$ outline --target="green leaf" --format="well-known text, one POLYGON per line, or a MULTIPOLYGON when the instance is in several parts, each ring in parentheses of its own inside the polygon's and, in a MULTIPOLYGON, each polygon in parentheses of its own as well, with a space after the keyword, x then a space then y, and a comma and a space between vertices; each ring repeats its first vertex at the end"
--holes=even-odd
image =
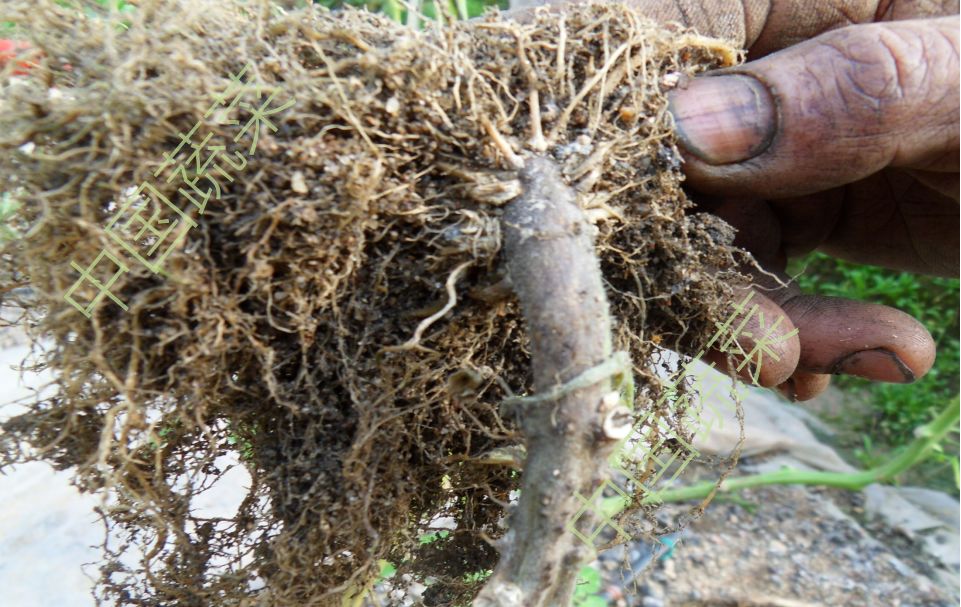
POLYGON ((380 559, 378 563, 380 567, 378 575, 378 582, 391 577, 396 573, 397 569, 393 564, 386 560, 380 559))
POLYGON ((593 594, 599 591, 601 587, 601 577, 599 572, 591 566, 585 566, 580 570, 576 584, 576 590, 574 594, 584 596, 593 594))
POLYGON ((430 544, 440 539, 446 538, 450 533, 448 530, 441 530, 441 531, 424 534, 419 536, 419 540, 422 545, 430 544))

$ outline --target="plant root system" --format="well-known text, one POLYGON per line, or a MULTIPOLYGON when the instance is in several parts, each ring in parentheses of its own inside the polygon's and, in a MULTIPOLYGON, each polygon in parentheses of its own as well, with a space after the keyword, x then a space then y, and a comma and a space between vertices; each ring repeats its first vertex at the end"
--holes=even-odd
MULTIPOLYGON (((535 394, 547 385, 531 373, 531 343, 506 269, 504 208, 524 192, 523 172, 535 157, 548 163, 586 219, 609 304, 611 350, 629 352, 634 374, 633 417, 689 438, 684 410, 659 403, 661 347, 694 353, 713 333, 742 279, 731 227, 695 211, 681 189, 680 163, 665 95, 680 79, 740 60, 730 47, 678 27, 653 24, 619 4, 591 4, 535 13, 523 24, 494 13, 471 22, 434 21, 418 32, 372 13, 314 8, 286 13, 270 3, 211 0, 144 2, 133 13, 83 12, 51 2, 15 0, 0 7, 0 21, 14 21, 32 45, 29 74, 0 73, 0 189, 21 204, 10 225, 19 236, 0 245, 0 296, 34 337, 36 366, 52 372, 52 385, 1 425, 0 465, 39 460, 73 471, 79 488, 106 496, 101 512, 110 530, 96 595, 105 602, 127 605, 326 605, 363 594, 386 559, 398 568, 395 579, 431 581, 423 602, 430 605, 462 604, 478 594, 482 571, 495 569, 512 492, 519 488, 524 438, 520 424, 499 405, 511 396, 535 394), (161 273, 134 260, 107 229, 122 203, 147 182, 196 223, 164 258, 161 273), (202 211, 190 202, 168 159, 198 123, 199 129, 174 163, 185 162, 206 133, 236 163, 202 211), (208 111, 246 65, 245 79, 276 107, 253 152, 235 138, 259 107, 251 101, 208 111), (246 497, 230 517, 204 515, 197 502, 233 466, 243 466, 250 478, 246 497), (105 296, 84 315, 63 297, 103 250, 124 261, 126 273, 105 261, 89 270, 127 309, 105 296), (450 532, 426 544, 418 537, 443 518, 450 532)), ((87 280, 71 296, 89 303, 100 291, 87 280)))

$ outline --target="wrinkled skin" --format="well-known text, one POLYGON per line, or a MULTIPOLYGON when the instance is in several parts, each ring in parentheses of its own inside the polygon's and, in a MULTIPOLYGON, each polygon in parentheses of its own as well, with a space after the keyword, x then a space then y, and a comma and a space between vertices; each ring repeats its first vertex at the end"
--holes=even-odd
MULTIPOLYGON (((959 120, 958 1, 892 0, 632 0, 639 11, 657 20, 681 22, 749 49, 748 63, 681 83, 670 99, 678 127, 689 185, 695 202, 738 227, 737 243, 750 250, 767 272, 782 276, 788 258, 818 250, 851 261, 924 274, 957 277, 959 252, 959 120)), ((778 345, 779 360, 762 360, 760 384, 777 388, 793 400, 807 400, 827 388, 831 373, 845 373, 886 382, 911 382, 925 374, 935 361, 935 344, 926 329, 910 316, 892 308, 839 298, 804 295, 795 285, 784 287, 769 275, 755 270, 755 298, 765 313, 763 324, 769 328, 775 318, 785 316, 777 332, 799 332, 778 345)), ((723 366, 725 358, 716 352, 712 359, 723 366)))

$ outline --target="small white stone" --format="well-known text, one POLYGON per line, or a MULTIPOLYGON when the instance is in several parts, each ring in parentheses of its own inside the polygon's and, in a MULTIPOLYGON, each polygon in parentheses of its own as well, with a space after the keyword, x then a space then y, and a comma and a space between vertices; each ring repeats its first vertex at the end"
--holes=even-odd
POLYGON ((18 150, 25 154, 31 154, 37 146, 32 142, 27 142, 19 147, 18 150))
POLYGON ((300 171, 295 171, 291 177, 291 189, 295 192, 301 194, 305 194, 309 191, 305 181, 304 174, 300 171))
POLYGON ((677 72, 670 72, 672 73, 665 74, 662 78, 662 84, 664 88, 672 89, 676 87, 680 80, 681 75, 677 72))
POLYGON ((387 101, 385 105, 385 110, 387 113, 392 115, 397 114, 400 108, 400 104, 399 100, 395 97, 390 97, 387 101))

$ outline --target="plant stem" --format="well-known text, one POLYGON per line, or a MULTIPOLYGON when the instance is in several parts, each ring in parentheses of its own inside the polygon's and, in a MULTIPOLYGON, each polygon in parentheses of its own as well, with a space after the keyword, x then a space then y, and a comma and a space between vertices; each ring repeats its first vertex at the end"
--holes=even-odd
POLYGON ((382 9, 385 14, 391 19, 399 23, 402 23, 402 9, 397 0, 383 0, 382 9))
POLYGON ((420 22, 419 20, 423 3, 423 0, 410 0, 408 6, 407 21, 406 25, 411 28, 416 30, 420 28, 420 22))
MULTIPOLYGON (((726 479, 717 490, 719 494, 730 493, 753 487, 772 485, 813 485, 833 487, 855 491, 872 484, 891 480, 923 460, 938 443, 950 432, 958 430, 959 414, 959 398, 955 397, 935 419, 915 430, 916 438, 901 451, 885 463, 861 472, 845 473, 799 470, 787 468, 778 471, 726 479)), ((645 497, 641 504, 685 501, 705 498, 714 490, 716 483, 709 481, 685 487, 665 490, 645 497)), ((628 501, 619 497, 604 499, 603 511, 611 516, 621 513, 630 505, 628 501)))
MULTIPOLYGON (((509 531, 500 541, 501 556, 495 571, 473 604, 477 607, 564 607, 570 604, 580 564, 592 555, 593 549, 567 528, 609 473, 607 459, 618 442, 603 435, 603 420, 618 404, 607 375, 591 381, 578 381, 612 359, 612 330, 604 284, 593 241, 594 229, 577 203, 575 193, 564 183, 554 162, 546 158, 527 158, 519 174, 525 192, 508 205, 502 218, 506 258, 512 287, 521 305, 530 344, 535 396, 518 400, 518 417, 528 445, 518 504, 511 510, 509 531)), ((579 531, 588 531, 594 518, 588 513, 576 520, 579 531)))

